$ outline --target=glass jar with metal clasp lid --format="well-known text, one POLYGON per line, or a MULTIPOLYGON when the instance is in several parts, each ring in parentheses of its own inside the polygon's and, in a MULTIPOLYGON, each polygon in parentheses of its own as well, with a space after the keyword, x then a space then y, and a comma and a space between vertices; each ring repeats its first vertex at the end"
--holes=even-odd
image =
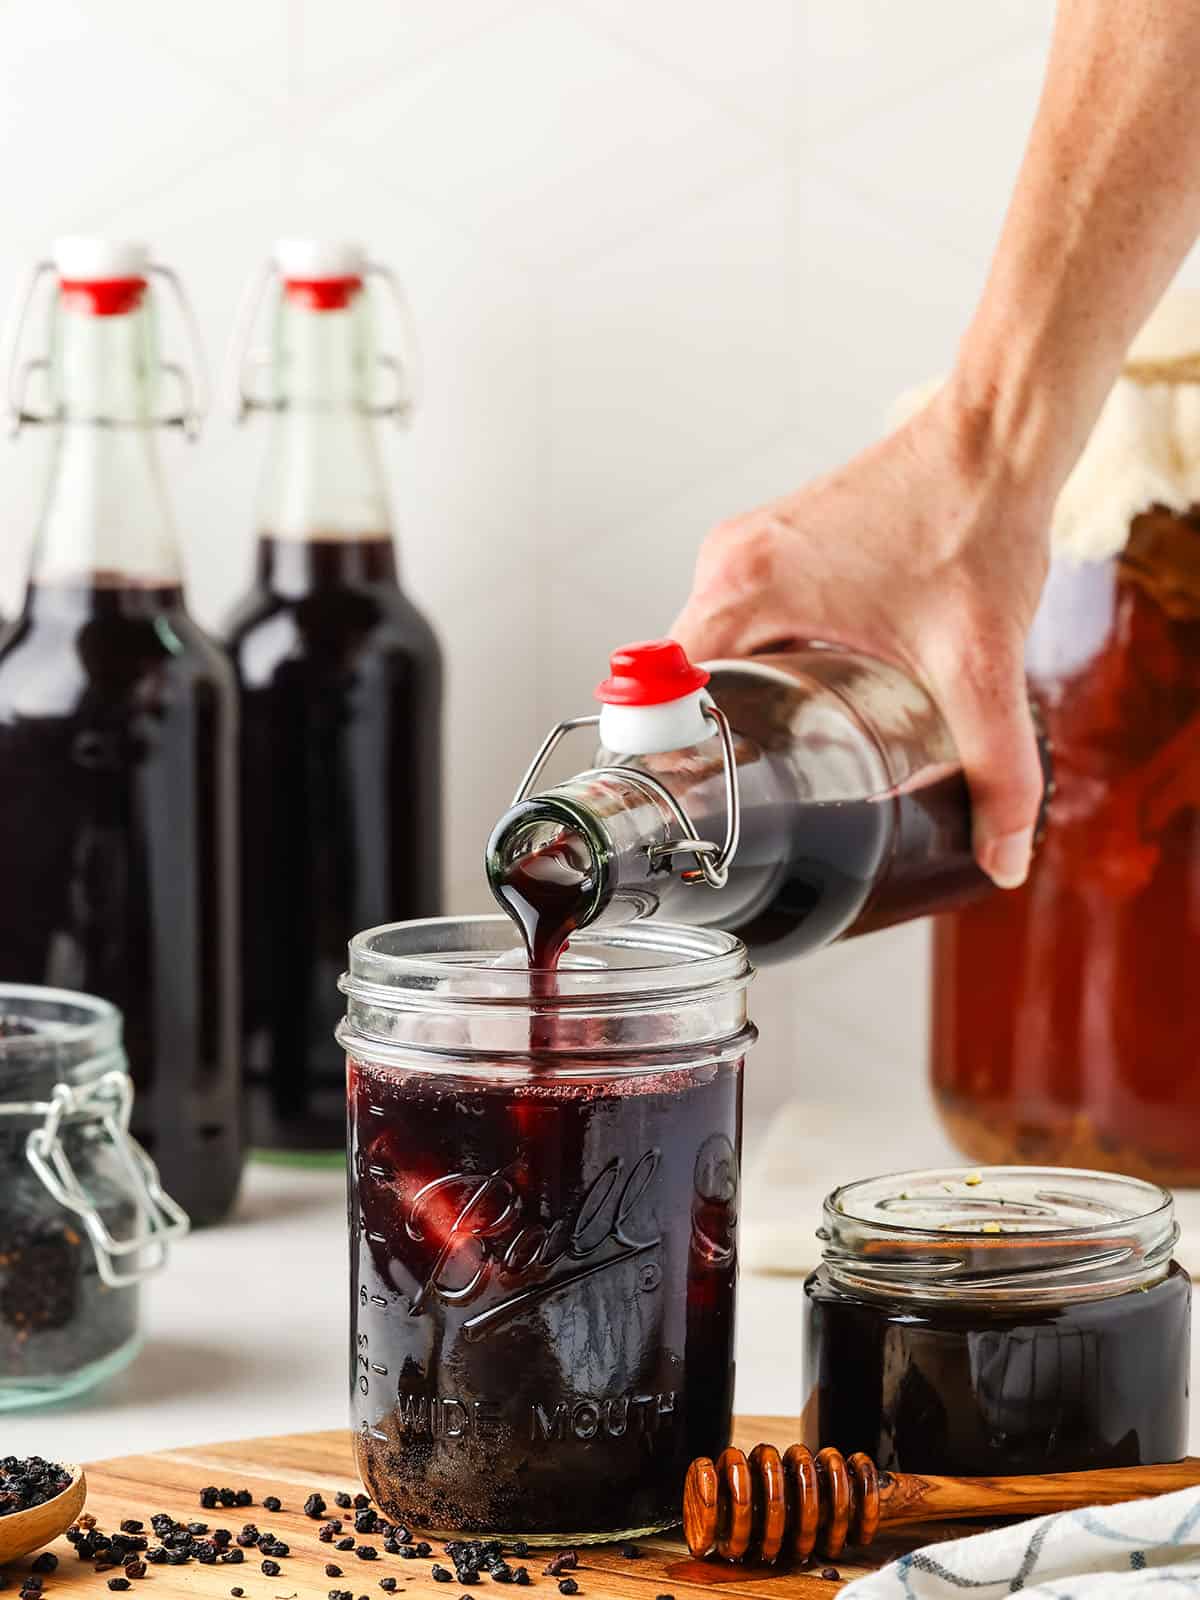
POLYGON ((85 994, 35 986, 0 984, 0 1411, 58 1400, 94 1385, 132 1360, 140 1344, 138 1284, 165 1263, 169 1242, 187 1232, 188 1218, 163 1190, 155 1166, 128 1132, 133 1093, 122 1043, 122 1014, 108 1002, 85 994))

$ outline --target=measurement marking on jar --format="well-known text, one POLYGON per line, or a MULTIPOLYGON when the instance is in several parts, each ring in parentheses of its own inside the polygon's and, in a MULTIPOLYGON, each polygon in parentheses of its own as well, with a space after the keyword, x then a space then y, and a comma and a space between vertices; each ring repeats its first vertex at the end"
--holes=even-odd
POLYGON ((391 1170, 378 1164, 372 1164, 367 1167, 367 1174, 377 1179, 386 1180, 392 1176, 391 1170))
POLYGON ((376 1293, 369 1296, 369 1303, 381 1309, 387 1309, 388 1302, 385 1296, 376 1293))
POLYGON ((381 1117, 385 1116, 386 1112, 385 1108, 373 1103, 368 1103, 367 1109, 369 1114, 374 1116, 381 1117))
POLYGON ((382 1376, 388 1376, 388 1366, 375 1362, 371 1362, 370 1366, 370 1370, 376 1374, 382 1376))

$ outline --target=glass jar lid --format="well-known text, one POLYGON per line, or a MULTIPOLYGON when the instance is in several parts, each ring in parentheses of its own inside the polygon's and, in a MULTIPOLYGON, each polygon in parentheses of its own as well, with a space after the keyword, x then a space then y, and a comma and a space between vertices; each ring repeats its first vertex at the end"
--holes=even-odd
POLYGON ((117 1007, 93 995, 33 985, 0 984, 0 1136, 6 1128, 15 1136, 14 1145, 55 1203, 76 1216, 91 1242, 102 1282, 112 1289, 133 1285, 165 1264, 168 1244, 188 1231, 188 1218, 163 1189, 156 1166, 129 1132, 133 1090, 122 1042, 122 1017, 117 1007), (115 1162, 115 1181, 131 1204, 132 1222, 125 1237, 114 1237, 93 1196, 90 1180, 96 1145, 73 1153, 68 1134, 84 1128, 100 1136, 115 1162))
POLYGON ((1178 1234, 1171 1193, 1151 1183, 1115 1174, 1066 1168, 958 1167, 886 1175, 844 1185, 826 1197, 822 1229, 824 1265, 840 1284, 869 1295, 929 1300, 1061 1301, 1118 1293, 1152 1283, 1165 1275, 1178 1234))
POLYGON ((349 1004, 337 1036, 347 1050, 385 1059, 389 1050, 402 1055, 415 1050, 468 1061, 473 1057, 520 1058, 520 1071, 529 1071, 531 1018, 552 1019, 552 1049, 537 1049, 538 1059, 562 1073, 584 1058, 605 1058, 607 1072, 647 1070, 612 1060, 622 1052, 653 1053, 657 1070, 665 1056, 694 1054, 697 1046, 718 1047, 721 1054, 741 1054, 757 1036, 747 1017, 746 991, 753 974, 744 945, 721 931, 650 922, 575 932, 551 985, 545 973, 531 973, 511 919, 499 914, 459 918, 437 918, 387 925, 359 933, 350 943, 350 969, 339 982, 349 1004))

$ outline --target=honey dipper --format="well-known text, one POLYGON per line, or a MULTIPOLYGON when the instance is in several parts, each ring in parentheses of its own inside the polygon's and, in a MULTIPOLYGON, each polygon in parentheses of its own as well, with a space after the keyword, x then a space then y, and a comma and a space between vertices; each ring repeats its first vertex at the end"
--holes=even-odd
POLYGON ((814 1453, 799 1443, 782 1453, 771 1444, 759 1443, 748 1456, 739 1449, 728 1447, 715 1462, 704 1456, 693 1461, 686 1477, 682 1520, 689 1551, 697 1559, 714 1555, 734 1562, 751 1555, 764 1562, 805 1559, 817 1549, 823 1558, 836 1559, 847 1546, 869 1546, 881 1524, 896 1526, 947 1519, 998 1516, 1030 1516, 1098 1504, 1110 1504, 1200 1485, 1200 1458, 1133 1467, 1005 1477, 954 1477, 880 1471, 865 1452, 845 1456, 831 1446, 814 1453))

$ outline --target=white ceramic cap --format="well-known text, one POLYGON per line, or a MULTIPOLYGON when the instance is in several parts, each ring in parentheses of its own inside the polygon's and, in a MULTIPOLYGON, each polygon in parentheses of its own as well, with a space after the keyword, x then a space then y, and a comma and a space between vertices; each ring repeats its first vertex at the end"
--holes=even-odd
POLYGON ((55 241, 52 250, 54 264, 60 279, 77 282, 98 281, 146 277, 150 262, 149 246, 138 241, 79 235, 61 237, 55 241))
POLYGON ((288 238, 279 240, 274 245, 273 258, 283 279, 313 281, 358 277, 364 274, 367 264, 366 250, 356 241, 313 238, 288 238))

